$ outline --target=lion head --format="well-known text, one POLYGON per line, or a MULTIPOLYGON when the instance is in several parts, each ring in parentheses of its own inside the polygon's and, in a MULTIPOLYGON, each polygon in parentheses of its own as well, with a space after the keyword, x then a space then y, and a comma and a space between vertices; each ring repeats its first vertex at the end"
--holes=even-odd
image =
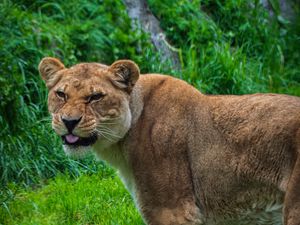
POLYGON ((48 108, 52 118, 52 126, 56 133, 61 136, 66 154, 80 154, 89 150, 91 146, 98 144, 107 147, 112 144, 118 142, 127 132, 130 127, 132 115, 129 107, 130 95, 132 89, 139 77, 139 68, 134 62, 127 60, 123 60, 117 61, 110 66, 94 63, 83 63, 67 68, 58 59, 54 58, 46 57, 39 63, 39 71, 49 90, 48 99, 48 108))

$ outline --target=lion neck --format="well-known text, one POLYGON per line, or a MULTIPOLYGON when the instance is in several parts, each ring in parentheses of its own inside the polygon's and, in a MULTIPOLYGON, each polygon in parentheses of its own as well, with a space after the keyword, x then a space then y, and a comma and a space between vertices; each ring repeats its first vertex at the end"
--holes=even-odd
POLYGON ((130 114, 126 119, 130 118, 130 122, 128 127, 126 129, 122 128, 122 137, 116 143, 112 143, 107 140, 97 141, 93 148, 95 153, 98 158, 105 161, 117 170, 122 180, 126 187, 132 195, 135 200, 134 191, 134 181, 131 167, 128 160, 128 156, 126 152, 122 147, 122 143, 126 137, 127 133, 130 129, 138 120, 142 112, 143 108, 143 98, 142 87, 138 82, 133 89, 130 97, 130 101, 128 106, 129 114, 130 114))
POLYGON ((101 139, 95 143, 92 150, 96 153, 97 157, 109 163, 110 165, 118 170, 123 171, 124 167, 128 167, 128 162, 127 157, 120 147, 120 143, 126 138, 126 135, 130 129, 138 120, 142 112, 143 108, 143 96, 142 89, 139 83, 133 89, 131 94, 129 103, 127 106, 127 112, 125 117, 120 122, 120 128, 116 127, 117 133, 115 134, 121 137, 113 142, 109 140, 105 139, 101 139))

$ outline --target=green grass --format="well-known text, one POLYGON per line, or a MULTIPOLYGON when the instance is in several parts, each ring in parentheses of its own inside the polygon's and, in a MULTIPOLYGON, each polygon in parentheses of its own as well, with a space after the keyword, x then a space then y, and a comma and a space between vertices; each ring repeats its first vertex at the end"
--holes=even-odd
POLYGON ((0 224, 11 225, 49 225, 66 224, 73 225, 78 224, 121 225, 142 225, 143 222, 137 211, 129 194, 124 188, 119 178, 109 173, 107 174, 100 173, 91 175, 86 174, 74 179, 65 175, 59 175, 54 179, 50 180, 48 184, 42 187, 34 189, 31 188, 16 190, 17 187, 9 187, 17 192, 13 200, 7 203, 7 207, 0 207, 0 224))

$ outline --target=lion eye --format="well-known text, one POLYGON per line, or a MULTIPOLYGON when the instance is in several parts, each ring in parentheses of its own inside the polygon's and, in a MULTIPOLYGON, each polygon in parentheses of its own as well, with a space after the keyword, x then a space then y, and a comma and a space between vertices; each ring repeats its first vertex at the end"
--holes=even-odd
POLYGON ((90 102, 99 100, 103 98, 104 96, 104 94, 98 93, 96 94, 94 94, 88 97, 88 101, 90 104, 90 102))
POLYGON ((62 99, 66 100, 66 94, 64 92, 60 91, 56 91, 56 95, 60 98, 64 98, 62 99))

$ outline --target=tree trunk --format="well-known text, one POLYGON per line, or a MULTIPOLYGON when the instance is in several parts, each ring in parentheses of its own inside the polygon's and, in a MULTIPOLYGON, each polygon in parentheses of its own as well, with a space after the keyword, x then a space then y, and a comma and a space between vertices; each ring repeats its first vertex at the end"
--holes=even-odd
POLYGON ((165 61, 169 60, 172 64, 172 68, 176 70, 180 70, 180 63, 177 51, 167 42, 166 37, 163 31, 160 27, 159 22, 155 16, 151 12, 149 8, 146 0, 123 0, 126 6, 128 14, 132 21, 133 26, 141 29, 150 34, 151 40, 155 47, 161 54, 162 60, 165 61))
POLYGON ((260 3, 268 10, 271 17, 278 15, 280 15, 285 19, 292 21, 295 19, 295 10, 293 9, 293 5, 296 4, 297 4, 297 0, 294 1, 294 2, 291 0, 278 0, 278 7, 274 7, 272 4, 271 0, 260 0, 260 3))

